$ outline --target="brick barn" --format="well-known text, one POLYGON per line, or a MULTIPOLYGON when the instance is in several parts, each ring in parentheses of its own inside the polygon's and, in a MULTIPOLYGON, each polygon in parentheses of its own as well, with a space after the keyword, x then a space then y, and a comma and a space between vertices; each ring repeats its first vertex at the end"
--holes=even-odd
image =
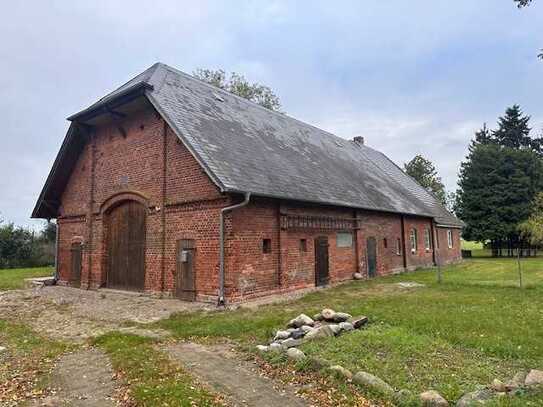
POLYGON ((159 62, 84 110, 68 118, 71 124, 33 212, 33 218, 58 219, 57 282, 92 290, 101 287, 171 294, 179 299, 217 302, 235 301, 349 280, 357 273, 370 277, 460 260, 460 235, 462 224, 430 194, 381 153, 364 145, 363 139, 346 140, 295 119, 266 109, 201 81, 159 62))

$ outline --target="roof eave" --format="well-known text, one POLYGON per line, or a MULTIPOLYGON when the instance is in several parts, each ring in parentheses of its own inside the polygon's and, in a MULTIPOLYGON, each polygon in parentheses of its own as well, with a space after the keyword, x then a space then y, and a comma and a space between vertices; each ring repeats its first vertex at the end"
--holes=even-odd
POLYGON ((101 114, 106 113, 111 109, 124 104, 140 96, 145 95, 145 91, 153 90, 153 86, 146 82, 139 82, 112 96, 101 100, 93 105, 67 118, 67 120, 74 122, 75 121, 83 122, 101 114))

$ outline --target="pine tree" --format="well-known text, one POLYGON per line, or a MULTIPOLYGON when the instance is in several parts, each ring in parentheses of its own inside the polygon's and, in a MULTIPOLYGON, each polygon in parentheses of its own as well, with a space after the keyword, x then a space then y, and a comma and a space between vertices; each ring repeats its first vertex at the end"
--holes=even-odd
POLYGON ((526 148, 533 149, 533 141, 530 137, 531 128, 528 126, 530 118, 529 116, 524 116, 519 105, 514 105, 511 107, 506 109, 505 115, 498 120, 498 129, 492 132, 492 139, 499 145, 515 149, 526 148))

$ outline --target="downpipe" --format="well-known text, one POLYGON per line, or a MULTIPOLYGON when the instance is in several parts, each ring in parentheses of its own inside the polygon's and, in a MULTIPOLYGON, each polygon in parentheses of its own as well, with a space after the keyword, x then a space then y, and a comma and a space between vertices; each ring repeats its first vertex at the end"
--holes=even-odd
POLYGON ((220 216, 220 258, 219 281, 219 287, 218 306, 226 306, 225 295, 225 227, 224 220, 225 214, 234 210, 245 206, 250 202, 251 192, 246 192, 243 202, 230 206, 221 209, 220 216))

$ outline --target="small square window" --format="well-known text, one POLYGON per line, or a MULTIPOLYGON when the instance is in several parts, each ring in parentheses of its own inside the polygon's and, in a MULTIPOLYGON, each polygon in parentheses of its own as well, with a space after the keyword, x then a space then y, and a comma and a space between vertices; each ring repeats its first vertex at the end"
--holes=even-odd
POLYGON ((300 251, 303 252, 307 252, 307 240, 305 239, 300 239, 300 251))
POLYGON ((352 247, 353 241, 353 237, 352 233, 348 232, 338 232, 336 236, 336 244, 338 248, 341 248, 352 247))
POLYGON ((263 239, 262 249, 263 253, 271 253, 272 249, 271 244, 271 239, 263 239))
POLYGON ((386 249, 388 246, 387 238, 384 238, 383 241, 384 248, 386 249))

